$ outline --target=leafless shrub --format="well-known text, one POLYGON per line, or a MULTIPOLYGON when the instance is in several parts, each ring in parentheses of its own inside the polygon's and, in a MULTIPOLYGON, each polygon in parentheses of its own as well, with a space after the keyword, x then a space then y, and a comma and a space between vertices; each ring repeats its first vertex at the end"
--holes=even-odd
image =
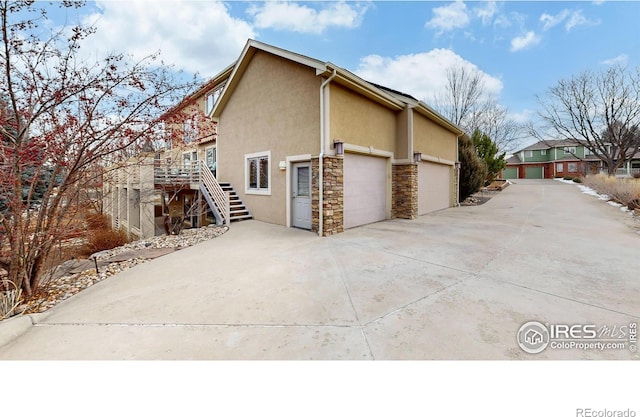
POLYGON ((0 320, 3 320, 13 315, 16 309, 20 303, 22 291, 13 282, 9 280, 0 280, 0 320))
POLYGON ((586 177, 584 182, 586 186, 590 187, 598 193, 607 195, 612 200, 627 206, 633 202, 640 200, 640 182, 635 179, 627 178, 618 178, 604 174, 598 174, 596 175, 590 175, 586 177))

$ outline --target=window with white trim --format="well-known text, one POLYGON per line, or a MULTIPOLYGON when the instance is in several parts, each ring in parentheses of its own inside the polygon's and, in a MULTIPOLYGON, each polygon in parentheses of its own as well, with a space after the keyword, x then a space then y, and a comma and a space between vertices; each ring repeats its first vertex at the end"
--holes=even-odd
POLYGON ((245 192, 251 194, 265 194, 270 195, 270 185, 271 181, 270 174, 270 166, 271 152, 269 151, 245 155, 245 192))
POLYGON ((569 163, 567 164, 568 170, 569 171, 567 172, 574 173, 578 171, 578 164, 576 163, 569 163))
POLYGON ((590 149, 586 147, 584 147, 584 155, 587 156, 592 155, 592 153, 590 149))
POLYGON ((563 172, 563 163, 557 163, 556 166, 556 172, 563 172))
POLYGON ((541 155, 547 155, 547 151, 546 149, 542 149, 540 152, 541 155))
POLYGON ((224 87, 224 84, 222 84, 209 93, 206 98, 206 114, 209 115, 212 111, 220 96, 224 87))
POLYGON ((574 146, 570 146, 572 147, 564 147, 564 153, 567 154, 572 154, 572 155, 576 153, 576 147, 574 146))
POLYGON ((525 151, 525 157, 529 158, 532 157, 533 157, 533 151, 531 150, 527 150, 529 151, 525 151))
POLYGON ((183 139, 185 144, 197 141, 198 137, 198 116, 197 114, 192 117, 185 120, 184 123, 184 134, 183 139))
POLYGON ((196 166, 198 158, 197 157, 197 153, 196 149, 191 151, 183 152, 182 157, 183 155, 183 166, 184 168, 188 168, 194 166, 196 166))
POLYGON ((207 147, 205 150, 205 161, 207 166, 211 171, 215 172, 217 168, 217 150, 215 146, 210 146, 212 147, 207 147))

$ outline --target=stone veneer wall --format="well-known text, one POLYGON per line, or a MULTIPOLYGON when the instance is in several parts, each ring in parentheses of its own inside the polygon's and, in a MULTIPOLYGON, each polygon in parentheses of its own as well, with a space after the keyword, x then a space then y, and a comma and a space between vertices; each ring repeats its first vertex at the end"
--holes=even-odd
POLYGON ((418 214, 418 166, 414 162, 413 164, 397 165, 393 165, 392 170, 392 214, 394 218, 412 219, 416 219, 418 214))
MULTIPOLYGON (((344 165, 342 156, 325 156, 323 159, 324 188, 323 209, 323 236, 327 236, 343 232, 344 230, 344 165)), ((311 159, 312 171, 312 230, 318 233, 319 227, 319 169, 318 156, 311 159)))

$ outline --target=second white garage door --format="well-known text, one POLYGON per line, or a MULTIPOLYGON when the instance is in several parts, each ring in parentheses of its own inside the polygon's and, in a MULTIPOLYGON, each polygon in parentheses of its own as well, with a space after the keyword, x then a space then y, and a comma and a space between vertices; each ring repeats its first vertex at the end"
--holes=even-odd
POLYGON ((418 205, 418 214, 420 215, 450 207, 451 185, 451 166, 427 162, 421 162, 418 167, 418 188, 419 192, 418 205))
POLYGON ((386 219, 387 215, 387 159, 356 154, 345 153, 344 158, 344 225, 345 229, 386 219))

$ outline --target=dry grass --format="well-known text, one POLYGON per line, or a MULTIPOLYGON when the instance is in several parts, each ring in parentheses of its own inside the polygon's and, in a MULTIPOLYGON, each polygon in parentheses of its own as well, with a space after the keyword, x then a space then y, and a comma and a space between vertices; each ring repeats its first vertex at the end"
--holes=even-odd
POLYGON ((585 177, 584 184, 600 194, 604 194, 609 196, 609 198, 630 208, 631 209, 640 208, 640 179, 630 178, 617 178, 603 174, 591 175, 585 177))
POLYGON ((109 219, 105 214, 93 214, 85 218, 89 234, 87 243, 77 250, 81 256, 88 256, 96 252, 110 249, 124 245, 130 241, 126 232, 122 230, 116 230, 112 229, 109 219))

